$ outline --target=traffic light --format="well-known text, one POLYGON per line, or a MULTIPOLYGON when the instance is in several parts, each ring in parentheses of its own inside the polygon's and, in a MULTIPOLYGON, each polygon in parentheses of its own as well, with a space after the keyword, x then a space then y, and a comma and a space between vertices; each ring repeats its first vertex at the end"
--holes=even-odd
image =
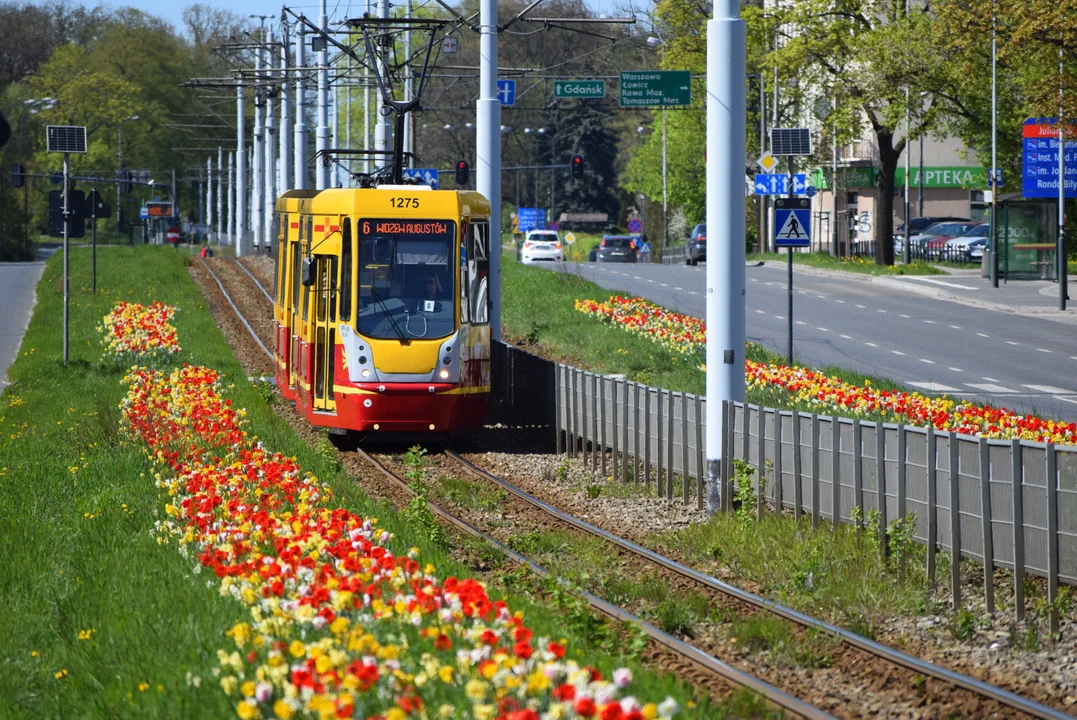
POLYGON ((455 180, 458 187, 467 186, 469 179, 469 164, 464 160, 460 160, 456 162, 455 171, 455 180))
POLYGON ((577 154, 572 157, 570 165, 572 177, 578 179, 583 177, 583 166, 584 160, 583 156, 577 154))
POLYGON ((23 176, 25 172, 25 168, 20 164, 16 164, 12 166, 11 173, 13 187, 18 188, 23 186, 25 181, 23 176))

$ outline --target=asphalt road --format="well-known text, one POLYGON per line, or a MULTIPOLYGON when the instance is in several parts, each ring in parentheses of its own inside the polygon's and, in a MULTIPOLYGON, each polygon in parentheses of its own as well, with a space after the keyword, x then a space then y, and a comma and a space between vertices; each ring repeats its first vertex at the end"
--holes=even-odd
POLYGON ((29 321, 35 300, 35 288, 44 268, 44 259, 55 249, 50 246, 42 254, 42 259, 37 262, 11 263, 0 263, 0 307, 4 307, 4 312, 0 313, 0 391, 9 384, 5 373, 14 361, 29 321))
MULTIPOLYGON (((794 356, 798 362, 816 367, 833 366, 890 379, 928 393, 944 393, 1047 417, 1077 421, 1077 341, 1073 326, 1037 317, 1027 317, 935 299, 871 283, 794 272, 794 356)), ((569 263, 566 267, 603 287, 636 295, 696 317, 705 317, 705 266, 569 263)), ((747 337, 776 352, 786 353, 787 300, 785 267, 747 267, 747 337)))

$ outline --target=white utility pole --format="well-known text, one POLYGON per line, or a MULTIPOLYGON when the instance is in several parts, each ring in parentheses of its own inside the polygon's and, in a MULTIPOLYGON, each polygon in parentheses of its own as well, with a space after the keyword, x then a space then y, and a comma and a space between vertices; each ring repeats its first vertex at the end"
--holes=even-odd
POLYGON ((745 85, 746 63, 746 27, 740 17, 740 0, 714 0, 714 18, 707 22, 706 137, 706 219, 709 237, 728 239, 709 249, 706 271, 706 401, 707 512, 714 513, 719 509, 721 488, 722 439, 725 432, 722 403, 726 401, 745 401, 745 245, 744 161, 746 150, 745 85))
POLYGON ((294 129, 294 179, 293 188, 299 190, 307 190, 307 146, 306 101, 303 77, 305 70, 305 40, 306 36, 303 24, 299 23, 297 27, 295 48, 296 64, 295 99, 296 113, 294 129))
POLYGON ((241 257, 243 238, 246 228, 246 185, 245 162, 246 158, 245 143, 245 99, 241 76, 237 86, 237 148, 235 154, 236 179, 235 186, 235 202, 233 214, 235 228, 234 232, 236 255, 241 257))
MULTIPOLYGON (((380 151, 386 151, 391 149, 392 133, 388 117, 385 113, 384 96, 380 90, 376 90, 377 101, 376 105, 377 109, 375 120, 374 141, 374 149, 380 151)), ((383 80, 387 75, 387 48, 383 46, 379 42, 377 46, 378 58, 376 66, 376 71, 383 80)), ((389 19, 389 5, 388 0, 377 0, 377 17, 383 19, 389 19)), ((374 159, 375 168, 381 163, 389 163, 389 155, 377 155, 374 159)))
POLYGON ((206 210, 207 238, 213 231, 214 220, 213 203, 213 165, 212 156, 207 156, 207 163, 206 201, 206 210))
MULTIPOLYGON (((501 106, 497 85, 498 51, 498 20, 496 0, 480 0, 480 80, 479 97, 476 104, 476 190, 490 202, 491 216, 489 226, 489 256, 490 260, 489 287, 491 302, 491 340, 500 340, 501 316, 500 258, 501 254, 500 226, 501 214, 501 148, 500 144, 501 106)), ((378 0, 380 6, 386 0, 378 0)))
POLYGON ((262 247, 268 252, 272 244, 272 233, 275 198, 276 161, 277 129, 274 119, 275 113, 275 101, 270 87, 271 79, 270 69, 274 67, 274 34, 270 28, 266 42, 267 50, 259 50, 259 54, 265 51, 266 55, 263 65, 266 71, 266 113, 264 131, 264 164, 263 168, 264 182, 263 227, 262 247))
POLYGON ((292 187, 291 175, 292 171, 292 119, 289 98, 288 73, 289 46, 286 26, 282 26, 279 59, 280 81, 280 105, 281 103, 279 134, 278 192, 282 194, 292 187))
MULTIPOLYGON (((989 179, 991 190, 990 229, 990 241, 989 245, 991 256, 990 278, 994 288, 998 288, 999 248, 997 233, 997 169, 998 165, 997 152, 997 1, 992 0, 992 40, 991 53, 992 75, 992 117, 991 140, 992 148, 991 175, 989 179)), ((922 164, 922 144, 921 146, 921 166, 922 164)), ((923 172, 921 167, 921 180, 923 172)))
MULTIPOLYGON (((409 59, 405 69, 404 88, 404 101, 410 101, 413 96, 413 77, 410 60, 412 51, 412 34, 409 29, 405 34, 405 58, 409 59)), ((403 148, 405 152, 413 152, 413 114, 408 112, 403 129, 403 148)), ((412 14, 412 0, 406 0, 405 17, 410 18, 412 14)), ((404 160, 404 167, 410 167, 410 161, 404 160)))
POLYGON ((228 216, 225 225, 225 233, 228 239, 229 244, 232 244, 236 220, 236 195, 235 172, 234 162, 235 158, 235 152, 231 151, 228 154, 227 205, 228 216))
POLYGON ((667 136, 666 107, 662 106, 662 177, 663 199, 663 211, 662 246, 663 258, 667 245, 667 236, 668 222, 667 218, 668 206, 667 162, 667 136))
MULTIPOLYGON (((318 53, 318 123, 316 131, 316 151, 321 152, 329 148, 328 138, 329 134, 328 117, 328 43, 321 37, 321 49, 318 53)), ((321 190, 329 187, 329 168, 325 167, 320 159, 316 164, 316 189, 321 190)), ((319 26, 323 32, 327 32, 328 26, 326 0, 321 0, 320 9, 319 26)))
MULTIPOLYGON (((368 60, 363 69, 364 119, 364 139, 363 146, 364 150, 371 150, 370 122, 370 87, 371 79, 368 60)), ((364 155, 364 173, 370 173, 372 169, 372 163, 369 155, 364 155)), ((370 0, 366 0, 366 16, 370 16, 371 6, 370 0)))
MULTIPOLYGON (((261 243, 264 194, 264 178, 262 166, 264 157, 264 130, 263 123, 264 101, 256 80, 254 106, 253 155, 251 159, 251 174, 252 178, 251 199, 251 228, 253 239, 253 248, 256 253, 261 243)), ((255 55, 255 71, 261 70, 261 52, 255 55)), ((237 248, 237 256, 245 254, 251 249, 244 247, 241 253, 237 248)), ((260 78, 261 73, 257 71, 254 78, 260 78)))
POLYGON ((224 176, 223 148, 219 145, 217 157, 217 196, 216 231, 217 245, 220 245, 222 236, 226 233, 226 227, 224 216, 225 202, 224 198, 226 182, 224 176))
MULTIPOLYGON (((334 83, 332 97, 332 119, 331 146, 335 148, 339 148, 339 86, 334 83)), ((338 187, 341 183, 341 171, 340 164, 338 163, 333 165, 331 172, 331 178, 330 187, 338 187)))

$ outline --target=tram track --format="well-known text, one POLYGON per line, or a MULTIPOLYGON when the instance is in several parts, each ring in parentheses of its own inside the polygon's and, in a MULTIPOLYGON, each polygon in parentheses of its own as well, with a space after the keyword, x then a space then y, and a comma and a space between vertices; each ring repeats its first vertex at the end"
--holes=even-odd
MULTIPOLYGON (((786 682, 771 668, 762 674, 718 660, 713 642, 691 644, 639 619, 635 614, 596 595, 585 592, 584 599, 595 610, 623 622, 638 622, 655 644, 723 684, 750 688, 787 712, 800 717, 857 717, 866 714, 915 717, 1030 717, 1059 719, 1071 716, 983 682, 897 651, 720 581, 559 510, 450 450, 432 457, 440 464, 441 459, 507 494, 511 501, 529 507, 528 512, 545 517, 538 525, 563 527, 601 540, 643 566, 650 567, 680 587, 694 587, 727 606, 738 605, 748 613, 773 614, 805 631, 818 632, 840 640, 838 673, 871 680, 881 689, 871 699, 882 711, 867 713, 859 706, 826 698, 826 690, 806 690, 801 682, 786 682), (908 696, 918 686, 922 692, 914 713, 895 712, 895 705, 887 702, 896 694, 908 696), (920 686, 917 679, 931 678, 920 686)), ((431 501, 431 511, 444 523, 469 536, 482 539, 519 564, 542 576, 551 575, 549 570, 482 528, 483 520, 449 510, 431 501)), ((353 454, 396 486, 396 498, 413 494, 400 473, 392 471, 392 460, 382 461, 361 449, 353 454)), ((271 360, 273 356, 231 297, 222 280, 209 265, 202 262, 245 329, 271 360)), ((264 286, 238 261, 232 261, 243 270, 247 279, 268 299, 264 286)), ((852 697, 866 705, 870 697, 859 691, 852 697)), ((235 272, 231 283, 242 276, 235 272)), ((713 691, 713 681, 704 684, 713 691)))

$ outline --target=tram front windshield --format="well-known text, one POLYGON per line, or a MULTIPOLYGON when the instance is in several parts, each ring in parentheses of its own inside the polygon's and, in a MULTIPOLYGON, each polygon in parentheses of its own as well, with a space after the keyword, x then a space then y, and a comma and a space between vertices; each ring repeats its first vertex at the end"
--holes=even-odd
POLYGON ((453 249, 456 241, 456 223, 445 220, 361 219, 356 223, 359 247, 358 286, 359 296, 358 331, 364 336, 380 339, 436 339, 448 336, 454 329, 455 274, 452 270, 453 249))

